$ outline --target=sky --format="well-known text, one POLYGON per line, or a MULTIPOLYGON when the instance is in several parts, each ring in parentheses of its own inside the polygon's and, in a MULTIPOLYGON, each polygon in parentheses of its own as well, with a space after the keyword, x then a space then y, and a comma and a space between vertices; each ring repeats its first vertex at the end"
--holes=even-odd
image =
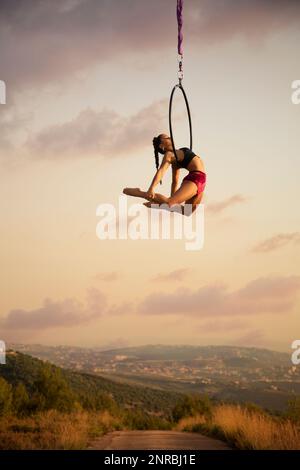
MULTIPOLYGON (((0 169, 1 257, 0 339, 9 342, 33 343, 111 348, 146 344, 239 345, 291 352, 291 342, 299 338, 300 274, 299 184, 300 106, 291 102, 292 82, 300 78, 298 46, 300 38, 300 5, 299 1, 259 0, 192 0, 184 2, 184 74, 183 85, 189 100, 193 125, 193 149, 203 160, 208 179, 204 199, 204 244, 202 250, 186 251, 184 240, 100 240, 96 234, 98 205, 108 203, 117 207, 124 187, 129 186, 147 189, 155 172, 152 138, 160 133, 168 133, 168 109, 171 90, 178 80, 176 0, 115 0, 2 0, 0 14, 0 79, 6 83, 6 104, 0 104, 0 169)), ((189 145, 188 125, 181 95, 174 97, 174 125, 177 148, 189 145)), ((171 178, 168 173, 158 191, 169 195, 171 178)), ((129 205, 143 201, 127 200, 129 205)))

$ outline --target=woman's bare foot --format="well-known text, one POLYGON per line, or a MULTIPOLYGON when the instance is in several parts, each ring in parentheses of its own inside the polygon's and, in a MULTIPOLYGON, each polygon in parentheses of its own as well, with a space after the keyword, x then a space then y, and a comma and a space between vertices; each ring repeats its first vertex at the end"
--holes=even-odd
POLYGON ((135 196, 139 197, 139 196, 142 192, 140 188, 124 188, 123 191, 124 194, 131 196, 135 196))
POLYGON ((163 208, 160 204, 149 201, 142 204, 145 206, 151 209, 157 209, 166 210, 170 212, 176 212, 180 214, 183 214, 183 206, 181 205, 177 205, 170 208, 166 206, 163 206, 163 208))

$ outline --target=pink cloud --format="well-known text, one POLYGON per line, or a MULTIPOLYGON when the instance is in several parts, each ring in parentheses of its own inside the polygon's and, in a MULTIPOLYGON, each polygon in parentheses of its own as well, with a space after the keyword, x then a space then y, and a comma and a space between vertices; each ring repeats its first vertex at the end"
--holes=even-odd
POLYGON ((1 325, 4 329, 43 329, 57 327, 57 326, 68 327, 90 320, 92 316, 85 316, 82 306, 78 302, 73 299, 69 299, 58 302, 50 299, 46 299, 41 307, 33 310, 14 309, 10 311, 6 317, 2 320, 1 325))
POLYGON ((25 145, 30 155, 36 158, 52 158, 58 160, 62 158, 85 158, 89 156, 108 156, 112 158, 127 155, 131 152, 144 147, 146 141, 152 148, 152 140, 154 135, 165 130, 166 118, 167 100, 165 99, 153 103, 129 117, 123 117, 114 111, 106 109, 99 111, 89 109, 83 110, 74 120, 58 125, 54 125, 31 137, 25 145))
MULTIPOLYGON (((133 56, 139 55, 143 56, 152 51, 165 52, 165 48, 176 51, 176 24, 174 0, 131 1, 105 0, 1 0, 0 35, 0 46, 1 68, 4 73, 3 79, 19 87, 26 87, 72 77, 78 72, 97 64, 121 59, 127 54, 133 56)), ((259 41, 267 35, 298 24, 300 13, 300 5, 298 1, 288 0, 202 0, 191 0, 184 5, 184 32, 189 41, 189 48, 196 48, 215 43, 220 43, 238 35, 251 40, 259 41)))
POLYGON ((132 302, 126 302, 118 304, 113 303, 109 304, 106 295, 96 288, 88 288, 86 294, 85 302, 80 302, 73 298, 68 298, 61 301, 55 301, 49 298, 45 299, 42 306, 32 310, 18 309, 14 309, 8 312, 6 316, 0 319, 0 326, 8 335, 12 332, 18 337, 22 337, 22 331, 26 337, 26 332, 41 331, 56 328, 69 328, 91 323, 101 318, 113 315, 121 315, 133 313, 135 308, 132 302))
POLYGON ((97 273, 93 278, 97 281, 113 282, 119 280, 120 278, 120 273, 116 271, 113 271, 109 272, 97 273))
POLYGON ((236 338, 233 342, 233 344, 237 346, 248 347, 259 347, 266 346, 267 340, 266 342, 265 334, 262 330, 258 329, 253 329, 255 330, 251 330, 243 335, 236 338))
POLYGON ((169 282, 178 281, 178 282, 183 281, 186 277, 186 276, 192 272, 191 268, 183 268, 175 270, 174 270, 170 272, 166 273, 159 274, 151 279, 156 282, 161 282, 161 281, 165 282, 169 282))
POLYGON ((123 315, 135 313, 135 305, 132 303, 134 302, 125 302, 118 304, 114 304, 109 307, 106 312, 106 315, 112 316, 113 315, 123 315))
POLYGON ((246 197, 240 194, 237 194, 230 197, 223 200, 223 201, 207 204, 207 209, 206 207, 207 212, 216 215, 222 214, 226 209, 234 205, 244 203, 247 199, 246 197))
POLYGON ((285 313, 290 311, 295 305, 300 289, 300 276, 290 276, 288 277, 279 277, 259 278, 248 283, 245 287, 229 292, 227 286, 220 284, 209 285, 202 287, 195 291, 188 289, 179 288, 172 293, 158 292, 151 294, 145 298, 138 307, 138 311, 142 314, 150 314, 159 315, 170 314, 200 316, 198 318, 228 316, 243 316, 272 313, 285 313))
POLYGON ((252 251, 256 253, 265 253, 277 250, 289 244, 293 244, 298 245, 300 242, 300 232, 293 232, 291 233, 281 233, 267 239, 255 245, 252 251))
POLYGON ((248 325, 245 321, 235 318, 234 320, 226 321, 221 321, 218 317, 218 320, 212 321, 207 322, 200 325, 199 327, 199 331, 202 332, 210 333, 214 333, 244 329, 248 327, 248 325))
POLYGON ((73 298, 65 299, 61 301, 55 301, 49 298, 45 299, 42 306, 38 308, 30 310, 20 309, 12 309, 5 317, 0 320, 1 327, 6 330, 43 330, 52 328, 63 327, 63 328, 76 326, 82 324, 88 323, 102 317, 108 310, 107 301, 105 295, 97 289, 92 288, 87 291, 86 300, 84 304, 73 298))

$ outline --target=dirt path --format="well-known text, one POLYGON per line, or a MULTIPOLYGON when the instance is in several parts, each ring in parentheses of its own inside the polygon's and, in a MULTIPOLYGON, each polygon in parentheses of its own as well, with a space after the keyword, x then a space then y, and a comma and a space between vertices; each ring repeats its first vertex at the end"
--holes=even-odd
POLYGON ((167 449, 172 450, 231 450, 224 442, 197 433, 174 431, 169 431, 151 430, 149 431, 115 431, 107 434, 92 441, 87 449, 94 450, 163 450, 167 449))

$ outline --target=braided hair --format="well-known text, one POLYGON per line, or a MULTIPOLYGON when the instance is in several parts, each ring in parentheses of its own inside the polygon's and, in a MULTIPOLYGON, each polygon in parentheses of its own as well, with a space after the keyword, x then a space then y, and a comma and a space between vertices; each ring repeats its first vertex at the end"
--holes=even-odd
MULTIPOLYGON (((158 137, 154 137, 153 140, 154 151, 155 161, 156 168, 158 171, 159 167, 159 153, 164 154, 165 152, 161 149, 159 148, 160 142, 160 134, 158 137)), ((162 181, 160 181, 160 184, 162 184, 162 181)))

